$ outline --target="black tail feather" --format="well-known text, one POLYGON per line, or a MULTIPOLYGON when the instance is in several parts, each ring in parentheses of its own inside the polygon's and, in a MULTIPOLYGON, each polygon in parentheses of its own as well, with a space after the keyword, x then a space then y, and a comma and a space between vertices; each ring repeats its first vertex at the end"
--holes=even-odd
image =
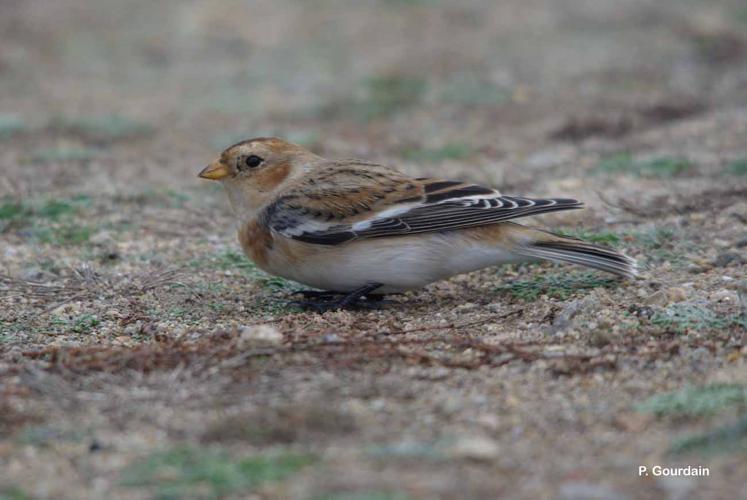
POLYGON ((626 278, 635 278, 638 274, 637 264, 635 260, 611 248, 591 244, 584 241, 564 238, 564 239, 535 242, 524 247, 524 253, 533 257, 554 261, 576 264, 608 272, 626 278))

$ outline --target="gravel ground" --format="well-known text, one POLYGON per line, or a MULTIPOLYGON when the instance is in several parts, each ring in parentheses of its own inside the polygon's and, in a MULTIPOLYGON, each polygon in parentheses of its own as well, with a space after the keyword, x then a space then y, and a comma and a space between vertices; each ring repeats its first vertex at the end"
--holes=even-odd
POLYGON ((0 8, 0 498, 240 498, 361 499, 454 498, 737 498, 743 495, 747 468, 747 20, 743 1, 615 0, 449 1, 445 0, 163 1, 3 0, 0 8), (619 282, 579 268, 546 264, 481 270, 405 294, 381 311, 304 313, 287 303, 300 285, 264 274, 241 255, 227 201, 218 186, 196 179, 196 174, 218 151, 237 140, 262 135, 279 135, 329 157, 360 157, 396 165, 409 173, 493 184, 507 194, 572 197, 585 201, 588 209, 537 218, 532 223, 619 248, 640 261, 646 270, 637 282, 619 282), (710 477, 656 477, 650 467, 708 467, 710 477))

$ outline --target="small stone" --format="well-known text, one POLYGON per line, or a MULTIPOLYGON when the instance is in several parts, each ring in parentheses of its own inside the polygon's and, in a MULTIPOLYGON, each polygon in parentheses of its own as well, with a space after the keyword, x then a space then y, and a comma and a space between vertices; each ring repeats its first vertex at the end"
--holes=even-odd
POLYGON ((494 460, 500 456, 500 449, 496 442, 484 436, 466 436, 457 440, 449 451, 451 456, 455 458, 486 462, 494 460))
POLYGON ((43 280, 44 276, 44 271, 38 267, 31 267, 25 269, 20 273, 20 277, 22 280, 38 282, 43 280))
POLYGON ((574 317, 576 316, 581 309, 582 304, 581 301, 572 301, 564 306, 560 312, 556 317, 549 331, 550 334, 556 334, 566 329, 572 325, 574 317))
POLYGON ((600 348, 610 344, 614 336, 611 332, 607 331, 597 330, 593 330, 589 335, 587 341, 589 345, 593 347, 600 348))
POLYGON ((739 220, 743 222, 743 221, 747 220, 747 202, 742 201, 733 204, 728 207, 727 211, 730 218, 739 220))
POLYGON ((688 263, 686 267, 687 272, 693 274, 697 274, 705 272, 707 268, 698 265, 694 263, 688 263))
POLYGON ((712 262, 705 258, 697 256, 692 256, 688 255, 687 258, 694 264, 707 269, 713 266, 712 262))
POLYGON ((711 243, 715 247, 722 248, 726 248, 730 246, 729 242, 725 240, 717 238, 714 238, 711 243))
POLYGON ((741 351, 739 350, 735 350, 731 352, 725 358, 727 362, 732 363, 739 361, 742 357, 743 355, 741 351))
POLYGON ((646 297, 642 302, 647 305, 663 305, 668 301, 667 293, 663 290, 659 290, 646 297))
POLYGON ((341 339, 337 334, 333 333, 329 333, 322 336, 322 342, 326 344, 330 344, 339 343, 341 339))
POLYGON ((131 337, 140 333, 142 325, 142 322, 139 320, 132 323, 127 324, 124 329, 124 332, 126 335, 131 337))
POLYGON ((125 316, 116 309, 108 309, 104 314, 104 316, 108 318, 113 320, 120 319, 125 316))
POLYGON ((114 338, 112 344, 116 346, 121 346, 128 347, 133 345, 134 343, 133 339, 131 337, 124 335, 120 336, 118 336, 114 338))
POLYGON ((739 298, 737 292, 732 290, 722 289, 713 292, 710 296, 710 300, 717 302, 723 302, 733 304, 739 303, 739 298))
POLYGON ((746 247, 747 247, 747 234, 746 234, 739 238, 735 243, 735 246, 739 248, 746 247))
POLYGON ((89 242, 94 245, 99 245, 103 246, 111 243, 113 240, 111 232, 104 230, 105 231, 100 231, 95 234, 89 238, 89 242))
POLYGON ((499 429, 500 425, 500 418, 496 415, 492 413, 484 413, 477 416, 475 420, 478 424, 492 431, 499 429))
POLYGON ((687 299, 687 291, 683 288, 677 287, 673 287, 669 289, 666 292, 669 302, 681 302, 687 299))
POLYGON ((448 368, 444 367, 428 367, 430 368, 422 367, 414 367, 418 370, 412 373, 413 377, 418 379, 435 381, 447 379, 451 372, 448 368))
POLYGON ((107 262, 112 262, 117 260, 121 257, 119 253, 118 253, 116 249, 108 249, 101 253, 100 257, 102 261, 107 262))
POLYGON ((261 325, 243 326, 238 329, 238 343, 241 348, 257 346, 264 346, 277 345, 281 344, 283 340, 283 336, 274 326, 266 325, 261 325))
POLYGON ((145 335, 152 337, 156 335, 158 330, 158 326, 157 322, 146 322, 140 330, 139 333, 145 335))
POLYGON ((6 258, 10 258, 18 254, 19 252, 17 248, 10 245, 9 245, 5 248, 4 255, 6 258))
POLYGON ((744 262, 744 258, 740 254, 736 252, 725 252, 720 254, 715 258, 713 262, 715 266, 722 267, 726 267, 732 263, 740 264, 744 262))
POLYGON ((694 222, 701 222, 705 220, 706 220, 706 214, 700 213, 694 213, 690 215, 690 220, 694 222))
POLYGON ((616 424, 626 431, 637 433, 645 430, 648 425, 653 422, 654 418, 653 415, 634 412, 627 412, 621 414, 616 417, 616 424))
POLYGON ((63 304, 51 310, 51 314, 54 316, 67 316, 65 315, 73 316, 77 316, 81 310, 81 306, 80 302, 72 302, 65 304, 63 304))

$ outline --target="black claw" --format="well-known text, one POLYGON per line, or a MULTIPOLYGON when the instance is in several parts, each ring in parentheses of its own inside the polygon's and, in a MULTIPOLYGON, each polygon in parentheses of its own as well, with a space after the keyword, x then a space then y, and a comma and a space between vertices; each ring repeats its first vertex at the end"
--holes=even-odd
POLYGON ((311 311, 316 312, 320 314, 329 310, 335 310, 329 306, 333 303, 320 301, 305 300, 303 301, 289 301, 288 304, 292 306, 297 307, 305 311, 311 311))
POLYGON ((316 312, 321 314, 328 311, 341 310, 382 310, 384 306, 396 303, 395 301, 387 300, 369 301, 371 300, 359 300, 350 302, 341 300, 331 301, 324 301, 305 300, 301 301, 288 301, 288 305, 296 307, 308 311, 316 312))
POLYGON ((301 290, 293 293, 302 295, 305 299, 330 299, 338 297, 344 294, 343 292, 330 291, 314 290, 301 290))
POLYGON ((302 295, 307 299, 317 299, 313 300, 290 301, 289 304, 306 310, 310 310, 319 313, 323 313, 329 311, 347 309, 369 309, 367 310, 377 309, 386 304, 392 303, 392 301, 383 300, 383 295, 379 294, 368 293, 380 287, 380 283, 369 283, 349 293, 326 291, 317 291, 313 290, 296 292, 302 295))

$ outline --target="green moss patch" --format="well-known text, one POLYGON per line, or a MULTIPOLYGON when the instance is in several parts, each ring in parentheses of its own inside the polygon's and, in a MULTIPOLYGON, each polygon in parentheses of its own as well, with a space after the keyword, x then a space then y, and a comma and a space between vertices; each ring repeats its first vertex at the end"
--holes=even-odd
POLYGON ((742 176, 747 175, 747 158, 743 158, 741 159, 735 160, 729 163, 726 168, 726 171, 728 174, 742 176))
POLYGON ((0 114, 0 140, 9 138, 21 133, 29 131, 30 129, 29 125, 24 121, 16 116, 10 115, 0 114))
POLYGON ((554 232, 559 235, 582 240, 593 243, 611 246, 619 244, 621 240, 621 235, 607 231, 593 231, 581 229, 562 229, 554 232))
POLYGON ((50 127, 64 132, 82 136, 88 139, 99 141, 112 141, 144 136, 154 131, 150 125, 115 114, 108 115, 75 117, 62 116, 54 118, 50 123, 50 127))
POLYGON ((371 77, 363 82, 364 98, 353 103, 354 114, 366 120, 370 120, 389 116, 419 103, 422 99, 427 89, 427 82, 420 78, 406 76, 395 75, 371 77))
POLYGON ((144 487, 152 490, 156 498, 221 498, 227 495, 249 492, 266 483, 282 481, 303 467, 314 462, 313 457, 299 454, 281 454, 266 456, 233 457, 221 449, 181 446, 165 451, 155 453, 131 465, 123 472, 121 485, 128 487, 144 487))
POLYGON ((692 454, 711 455, 738 452, 744 452, 747 448, 747 417, 743 417, 734 423, 725 426, 721 426, 701 433, 679 438, 674 441, 669 450, 669 454, 676 455, 692 454))
POLYGON ((577 273, 562 273, 536 276, 526 279, 519 280, 497 287, 496 291, 508 293, 514 298, 526 301, 533 301, 543 295, 562 300, 566 299, 584 290, 589 290, 599 287, 609 287, 618 282, 614 279, 602 277, 592 272, 581 272, 577 273))
POLYGON ((719 329, 723 329, 740 323, 739 318, 735 315, 728 316, 716 313, 703 305, 690 303, 674 303, 661 310, 654 313, 650 320, 652 324, 668 331, 676 333, 685 333, 692 330, 697 331, 719 329))
POLYGON ((690 386, 680 390, 657 395, 652 397, 636 406, 636 410, 647 413, 652 413, 658 416, 695 417, 710 416, 728 408, 736 406, 744 407, 747 403, 747 386, 735 384, 712 384, 703 386, 690 386))
POLYGON ((15 231, 21 236, 42 243, 57 245, 79 245, 87 242, 96 229, 92 226, 81 223, 75 218, 91 207, 92 201, 90 197, 83 195, 67 198, 53 198, 45 200, 22 202, 11 200, 0 202, 0 233, 4 232, 15 231))
POLYGON ((72 162, 84 162, 92 160, 100 156, 101 152, 99 149, 86 147, 57 147, 42 149, 31 154, 28 159, 31 163, 49 163, 72 162))
POLYGON ((403 155, 406 159, 414 161, 420 161, 437 162, 447 160, 455 160, 468 158, 474 154, 474 150, 467 144, 455 143, 450 143, 438 148, 427 149, 409 149, 404 151, 403 155))
POLYGON ((633 175, 643 177, 664 178, 677 176, 690 171, 693 167, 692 162, 685 158, 673 157, 663 157, 646 160, 635 160, 631 154, 623 153, 603 159, 597 166, 595 170, 596 173, 633 175))

